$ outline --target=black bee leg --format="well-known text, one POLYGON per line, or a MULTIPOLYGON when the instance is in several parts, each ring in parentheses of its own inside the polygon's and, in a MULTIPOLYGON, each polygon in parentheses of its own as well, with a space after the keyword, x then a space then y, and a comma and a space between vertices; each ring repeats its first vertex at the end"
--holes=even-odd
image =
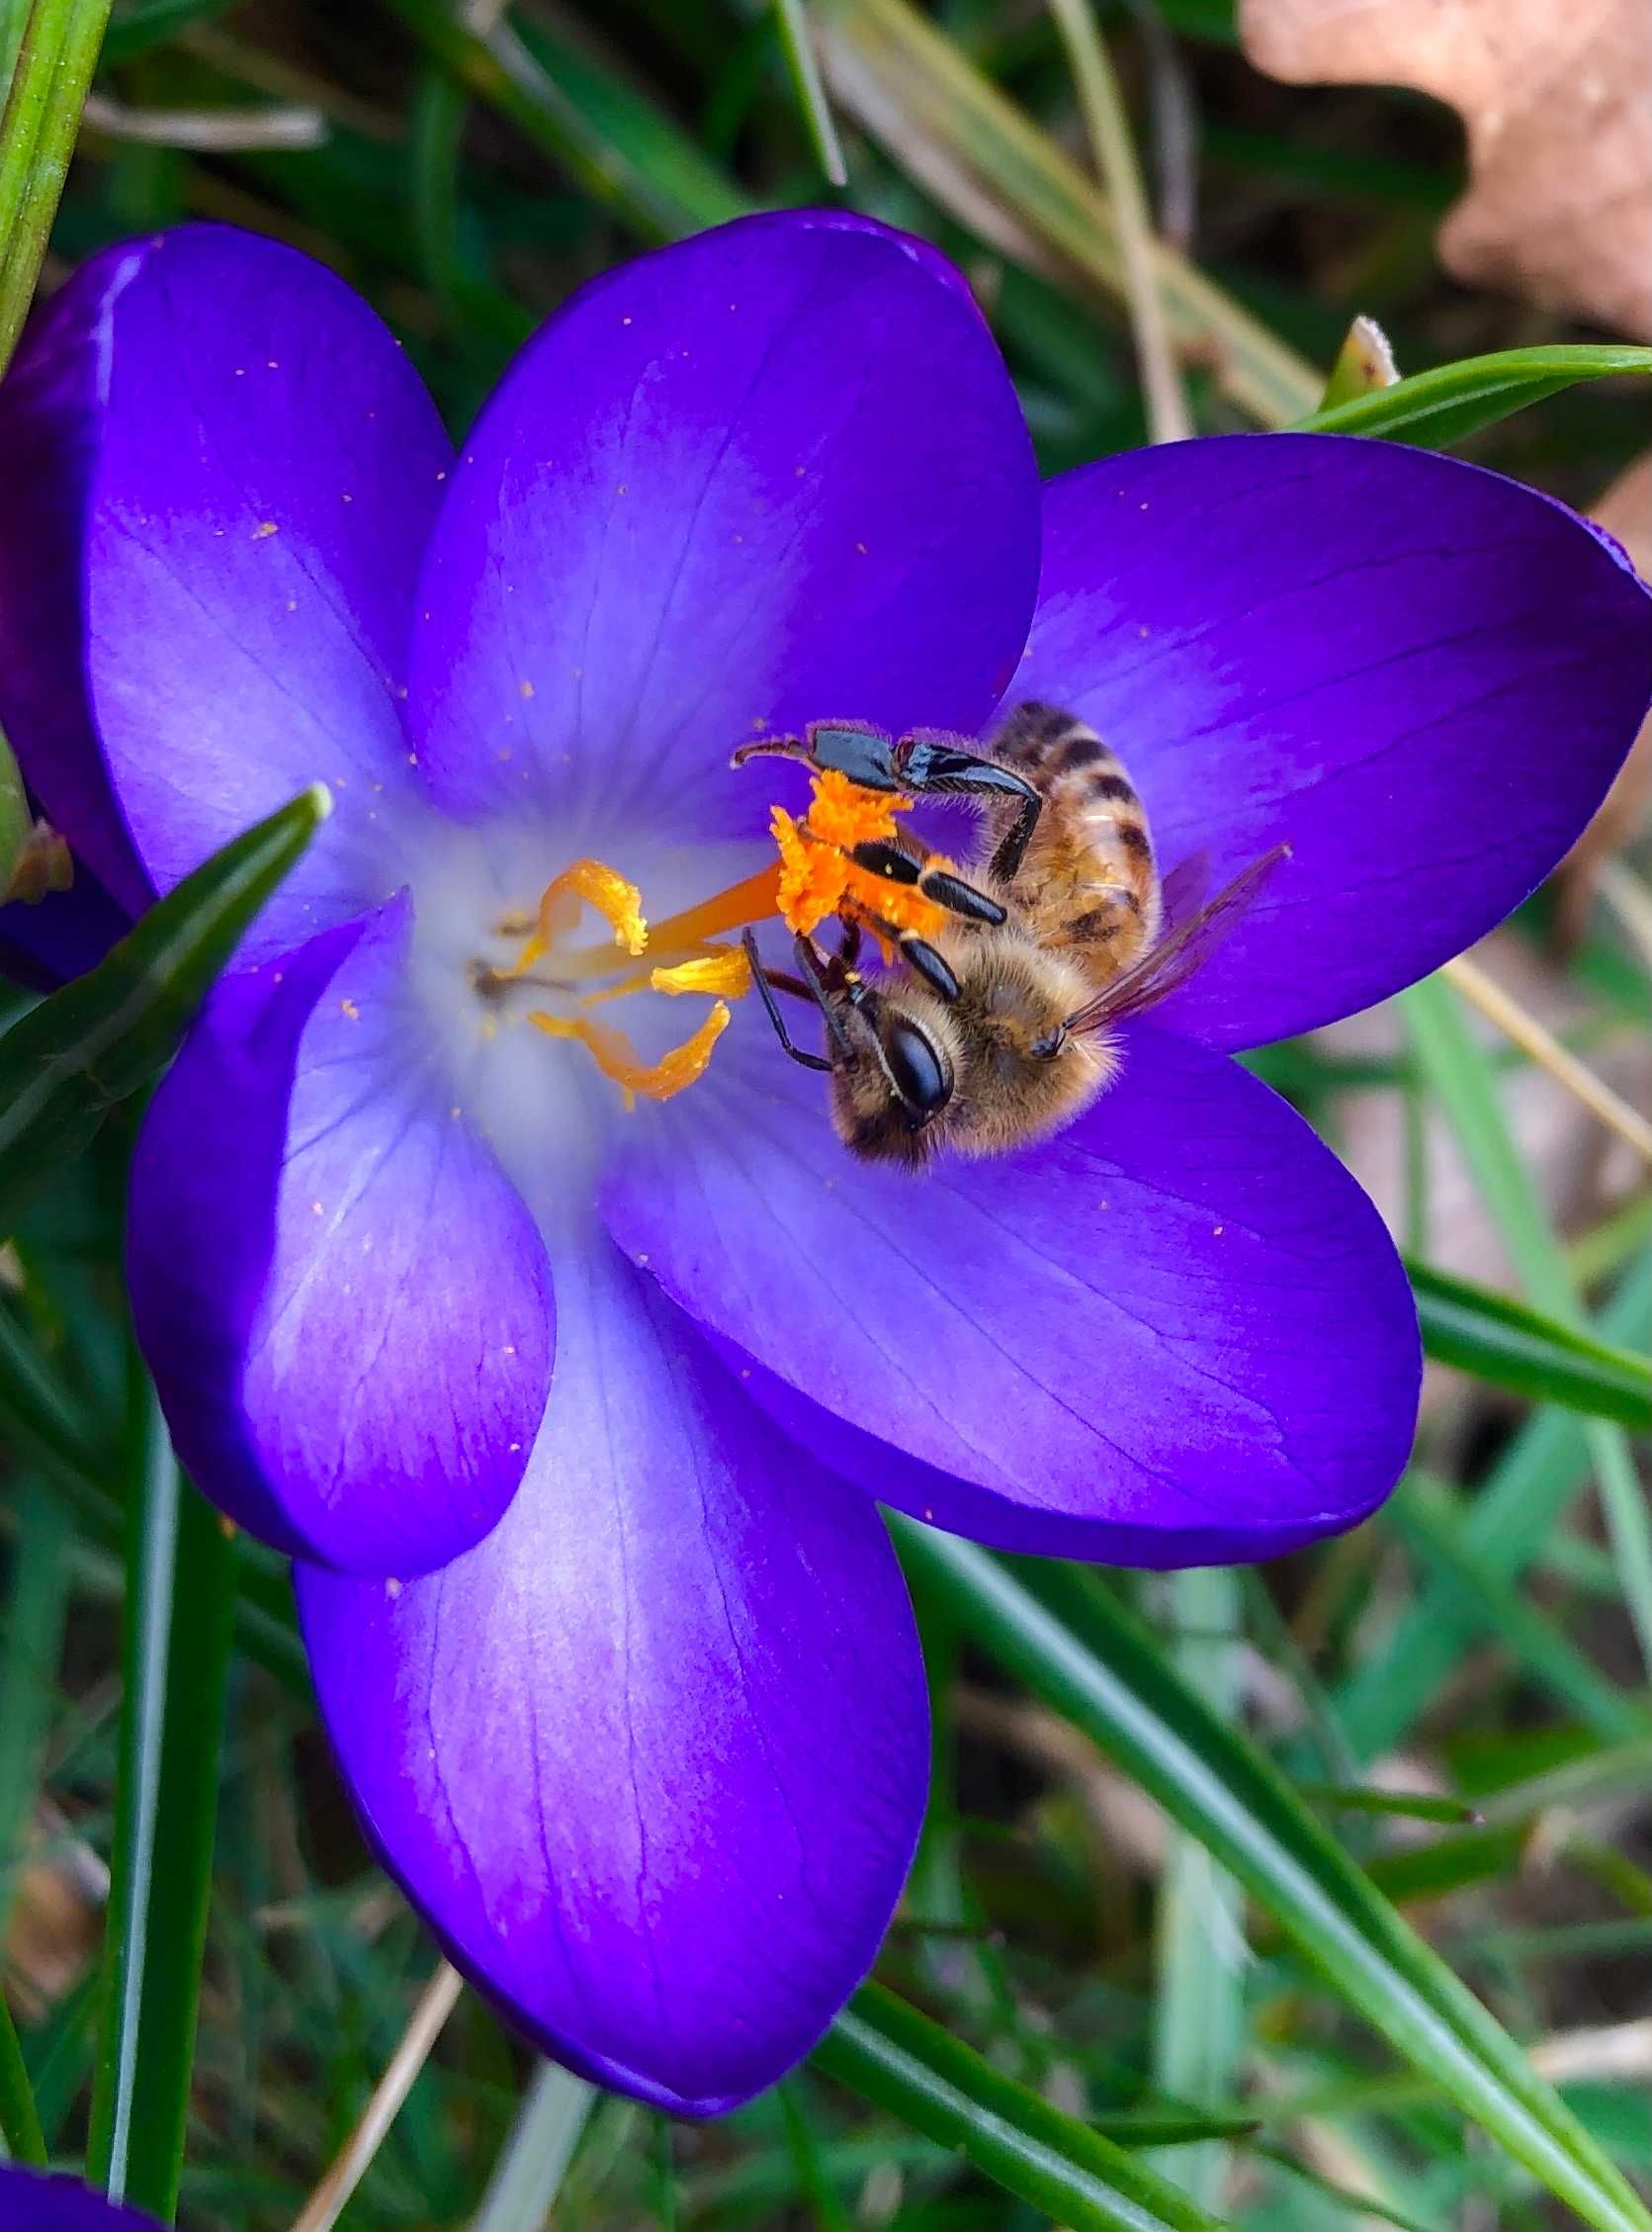
POLYGON ((859 787, 889 793, 901 788, 895 765, 896 748, 887 734, 861 722, 811 722, 803 739, 780 737, 752 742, 735 750, 730 763, 738 768, 756 757, 777 756, 802 759, 819 771, 838 771, 859 787))
POLYGON ((1042 809, 1042 796, 1028 778, 997 760, 964 751, 950 742, 915 732, 900 739, 894 751, 901 787, 911 795, 957 795, 1017 804, 1016 820, 993 855, 991 870, 996 879, 1008 882, 1018 870, 1042 809))
MULTIPOLYGON (((783 1016, 775 999, 769 974, 764 968, 758 955, 753 933, 748 930, 742 939, 753 982, 758 991, 771 1026, 785 1053, 801 1066, 820 1072, 829 1073, 833 1066, 829 1060, 800 1048, 792 1040, 783 1016)), ((808 986, 797 981, 796 990, 805 998, 813 997, 808 986)))
POLYGON ((900 929, 867 910, 864 917, 867 926, 896 948, 907 965, 943 1000, 950 1002, 958 998, 959 988, 957 977, 942 955, 929 943, 913 931, 900 929))
POLYGON ((997 927, 1006 921, 1005 909, 950 871, 923 863, 898 846, 882 840, 866 840, 853 847, 850 855, 857 865, 899 884, 917 887, 920 894, 942 908, 965 919, 997 927))
POLYGON ((730 765, 738 769, 754 758, 769 756, 782 757, 804 760, 809 759, 809 747, 805 741, 796 737, 784 736, 749 743, 737 749, 731 756, 730 765))
POLYGON ((846 973, 840 959, 826 959, 807 935, 798 932, 793 942, 801 977, 819 1008, 834 1045, 845 1058, 853 1051, 836 1005, 845 989, 840 981, 846 973))
POLYGON ((862 927, 858 919, 848 916, 839 916, 841 934, 836 959, 840 969, 851 973, 858 962, 863 942, 862 927))

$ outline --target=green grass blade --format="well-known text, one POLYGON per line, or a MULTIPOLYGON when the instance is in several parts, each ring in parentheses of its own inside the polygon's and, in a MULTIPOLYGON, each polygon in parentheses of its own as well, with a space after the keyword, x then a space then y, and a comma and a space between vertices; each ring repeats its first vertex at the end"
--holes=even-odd
POLYGON ((1652 374, 1652 349, 1623 345, 1556 345, 1510 350, 1455 362, 1406 377, 1386 386, 1332 402, 1297 421, 1295 429, 1368 436, 1444 447, 1578 383, 1611 376, 1652 374))
MULTIPOLYGON (((836 0, 819 19, 828 84, 839 104, 946 208, 996 247, 1037 270, 1076 273, 1109 304, 1125 301, 1124 265, 1117 227, 1106 197, 1044 132, 962 54, 956 45, 905 0, 836 0)), ((1155 243, 1155 270, 1174 338, 1182 353, 1209 363, 1223 392, 1263 424, 1282 425, 1315 407, 1324 379, 1172 247, 1155 243)))
POLYGON ((1108 1597, 1068 1568, 1007 1565, 967 1543, 895 1521, 903 1551, 923 1584, 948 1595, 976 1644, 1097 1743, 1261 1902, 1337 1992, 1544 2185, 1601 2232, 1650 2232, 1652 2219, 1614 2166, 1475 1997, 1377 1892, 1260 1750, 1221 1720, 1174 1668, 1151 1634, 1108 1597))
MULTIPOLYGON (((1500 1459, 1463 1517, 1459 1541, 1484 1571, 1512 1583, 1541 1555, 1587 1476, 1586 1421, 1567 1411, 1549 1407, 1532 1417, 1500 1459)), ((1402 1614, 1392 1633, 1344 1683, 1335 1698, 1341 1724, 1360 1760, 1372 1759, 1399 1742, 1450 1673, 1476 1621, 1452 1582, 1441 1575, 1402 1614)), ((1644 1341, 1652 1321, 1652 1263, 1643 1263, 1632 1273, 1602 1320, 1602 1332, 1613 1343, 1644 1341)))
POLYGON ((24 324, 46 248, 109 16, 111 0, 36 0, 27 20, 0 126, 0 374, 9 363, 24 324))
POLYGON ((41 1480, 25 1478, 10 1489, 16 1523, 4 1630, 0 1634, 0 1942, 4 1942, 13 1892, 27 1849, 40 1787, 42 1760, 55 1700, 70 1578, 71 1524, 65 1505, 41 1480))
POLYGON ((49 1177, 87 1144, 114 1106, 152 1080, 170 1059, 188 1023, 259 909, 303 852, 331 806, 326 790, 316 785, 219 850, 150 909, 95 969, 38 1004, 4 1035, 0 1096, 0 1233, 9 1229, 19 1208, 49 1177))
POLYGON ((847 185, 847 168, 821 74, 804 0, 773 0, 776 26, 799 110, 824 177, 829 185, 840 190, 847 185))
POLYGON ((169 2222, 175 2209, 183 2156, 215 1837, 226 1668, 235 1593, 233 1541, 218 1515, 182 1479, 151 1396, 145 1431, 143 1474, 131 1502, 119 1779, 101 2018, 87 2153, 88 2175, 116 2194, 169 2222))
POLYGON ((1630 1351, 1609 1346, 1569 1323, 1542 1314, 1511 1298, 1411 1260, 1408 1265, 1428 1355, 1492 1384, 1640 1431, 1652 1430, 1652 1363, 1630 1351))
POLYGON ((0 1992, 0 2132, 10 2157, 17 2161, 42 2167, 47 2162, 47 2152, 15 2024, 5 1995, 0 1992))
POLYGON ((814 2067, 941 2145, 958 2151, 982 2173, 1072 2232, 1217 2232, 1216 2220, 1123 2150, 1006 2076, 914 2008, 875 1983, 858 1993, 815 2051, 814 2067))
POLYGON ((542 24, 498 22, 482 37, 441 0, 383 0, 444 72, 502 115, 587 194, 614 213, 638 238, 651 242, 672 239, 745 214, 753 205, 645 97, 613 76, 573 41, 542 24))
MULTIPOLYGON (((1468 1025, 1456 991, 1436 975, 1400 996, 1419 1061, 1451 1125, 1518 1271, 1538 1308, 1580 1333, 1584 1315, 1563 1250, 1505 1120, 1494 1067, 1468 1025)), ((1626 1603, 1646 1667, 1652 1673, 1652 1532, 1630 1455, 1620 1427, 1593 1421, 1585 1428, 1585 1442, 1596 1473, 1626 1603)))

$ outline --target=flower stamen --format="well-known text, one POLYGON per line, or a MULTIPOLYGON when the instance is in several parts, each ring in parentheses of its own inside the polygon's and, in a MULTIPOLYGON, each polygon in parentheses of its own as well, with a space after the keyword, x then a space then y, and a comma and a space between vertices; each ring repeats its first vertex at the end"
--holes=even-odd
POLYGON ((588 1048, 601 1072, 622 1088, 628 1113, 639 1095, 662 1103, 694 1083, 704 1074, 716 1043, 731 1019, 731 1008, 720 998, 688 1040, 670 1049, 653 1063, 644 1063, 627 1035, 586 1016, 555 1017, 543 1011, 529 1011, 528 1022, 551 1037, 574 1039, 588 1048))
POLYGON ((840 915, 875 918, 897 930, 909 930, 932 938, 947 919, 943 910, 912 884, 902 884, 862 866, 852 856, 856 845, 899 842, 896 815, 912 811, 913 800, 857 786, 838 770, 830 769, 813 775, 810 811, 801 821, 777 805, 772 811, 770 828, 781 856, 776 910, 791 931, 808 936, 829 917, 840 915))

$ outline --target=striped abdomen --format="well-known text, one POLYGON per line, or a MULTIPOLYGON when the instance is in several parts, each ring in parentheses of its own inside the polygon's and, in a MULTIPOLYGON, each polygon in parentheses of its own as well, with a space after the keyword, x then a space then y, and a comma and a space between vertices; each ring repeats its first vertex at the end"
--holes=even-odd
POLYGON ((1161 926, 1161 889, 1145 810, 1119 760, 1087 724, 1056 708, 1032 702, 1016 707, 990 742, 992 757, 1022 771, 1043 795, 1043 810, 1021 867, 1001 896, 1034 941, 1069 952, 1099 989, 1150 948, 1161 926))

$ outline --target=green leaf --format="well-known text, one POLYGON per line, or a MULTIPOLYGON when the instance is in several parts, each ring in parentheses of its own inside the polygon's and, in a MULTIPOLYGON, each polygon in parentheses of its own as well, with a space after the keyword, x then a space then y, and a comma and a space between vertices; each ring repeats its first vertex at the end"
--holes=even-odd
POLYGON ((939 2144, 956 2150, 990 2179, 1072 2232, 1221 2232, 1216 2220, 1138 2162, 1133 2156, 1003 2074, 921 2012, 875 1982, 861 1989, 814 2052, 815 2067, 939 2144))
POLYGON ((1412 1260, 1408 1265, 1428 1355, 1492 1384, 1643 1431, 1652 1430, 1652 1363, 1630 1351, 1614 1348, 1572 1326, 1542 1314, 1518 1301, 1412 1260))
POLYGON ((170 2222, 175 2208, 183 2157, 215 1838, 226 1669, 235 1596, 233 1538, 221 1519, 181 1477, 152 1396, 147 1390, 142 1476, 130 1508, 129 1577, 116 1819, 100 2028, 87 2151, 88 2175, 118 2196, 170 2222))
POLYGON ((0 1992, 0 2131, 10 2157, 21 2162, 43 2167, 47 2160, 47 2152, 23 2054, 8 2001, 0 1992))
POLYGON ((1530 2172, 1601 2232, 1652 2232, 1652 2220, 1620 2174, 1465 1985, 1409 1926, 1309 1812, 1276 1768, 1242 1733, 1226 1725, 1169 1662, 1151 1633, 1092 1582, 1069 1567, 1001 1562, 968 1543, 894 1520, 903 1551, 922 1584, 947 1597, 975 1643, 1093 1741, 1239 1879, 1342 1996, 1530 2172))
POLYGON ((317 784, 223 848, 148 911, 94 970, 38 1004, 5 1034, 0 1102, 0 1233, 10 1229, 22 1205, 52 1173, 88 1143, 112 1108, 154 1078, 169 1061, 187 1025, 255 915, 301 855, 331 807, 328 793, 317 784))
POLYGON ((1400 378, 1390 343, 1381 326, 1373 319, 1362 314, 1353 319, 1333 366, 1319 407, 1321 413, 1353 400, 1393 387, 1400 378))
MULTIPOLYGON (((816 16, 829 89, 839 109, 855 115, 866 132, 947 211, 998 249, 1033 271, 1079 276, 1091 292, 1115 307, 1126 300, 1123 250, 1108 198, 1064 149, 962 53, 950 38, 906 0, 835 0, 816 16)), ((1209 364, 1218 388, 1262 423, 1276 426, 1312 407, 1323 387, 1321 376, 1172 246, 1156 241, 1153 262, 1172 331, 1181 356, 1209 364)))
MULTIPOLYGON (((111 0, 36 0, 29 9, 0 126, 0 374, 10 362, 34 294, 110 12, 111 0)), ((13 8, 21 12, 25 0, 13 0, 13 8)))
MULTIPOLYGON (((1503 1116, 1497 1074, 1467 1023, 1456 991, 1437 975, 1410 988, 1400 999, 1420 1064, 1443 1110, 1518 1271, 1539 1308, 1584 1334, 1583 1310, 1561 1245, 1503 1116)), ((1631 1453, 1620 1427, 1592 1420, 1584 1429, 1626 1603, 1647 1671, 1652 1672, 1652 1524, 1631 1453)))
POLYGON ((1295 423, 1295 430, 1361 435, 1443 447, 1577 383, 1611 376, 1652 374, 1652 348, 1615 345, 1552 346, 1510 350, 1437 367, 1323 406, 1295 423))

